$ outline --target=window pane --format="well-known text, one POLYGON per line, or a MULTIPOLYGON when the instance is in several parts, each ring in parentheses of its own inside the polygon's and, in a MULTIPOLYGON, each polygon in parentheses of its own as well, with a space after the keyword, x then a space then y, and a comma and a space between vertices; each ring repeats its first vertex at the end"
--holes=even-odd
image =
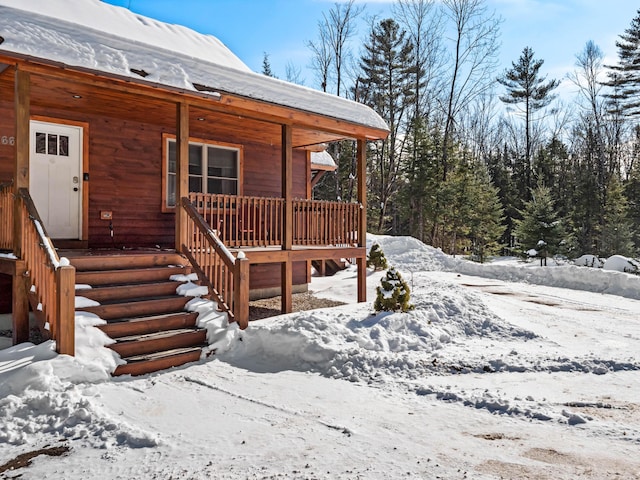
POLYGON ((237 178, 237 151, 212 147, 208 147, 208 175, 210 176, 232 178, 237 178))
POLYGON ((176 142, 174 141, 169 141, 168 146, 168 172, 172 173, 176 173, 176 142))
POLYGON ((69 156, 69 150, 68 152, 69 144, 69 137, 64 135, 60 135, 59 138, 59 155, 62 156, 69 156))
POLYGON ((189 175, 202 175, 202 147, 199 145, 189 145, 189 175))
POLYGON ((176 206, 176 179, 175 174, 170 173, 167 178, 167 206, 172 207, 176 206))
POLYGON ((37 132, 36 135, 36 153, 41 154, 46 154, 46 133, 41 132, 37 132))
POLYGON ((219 194, 224 194, 237 195, 237 180, 231 180, 210 178, 207 183, 208 189, 208 193, 219 194))
POLYGON ((202 188, 202 177, 190 176, 189 177, 189 192, 196 192, 200 193, 203 191, 202 188))
POLYGON ((58 153, 58 136, 53 134, 48 134, 48 149, 47 153, 51 155, 57 155, 58 153))

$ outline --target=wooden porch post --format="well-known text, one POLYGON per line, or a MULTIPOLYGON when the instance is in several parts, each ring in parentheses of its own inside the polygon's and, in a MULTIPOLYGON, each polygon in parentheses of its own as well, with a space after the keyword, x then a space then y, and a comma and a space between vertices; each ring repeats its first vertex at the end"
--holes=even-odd
MULTIPOLYGON (((357 139, 357 181, 358 201, 362 207, 360 214, 360 221, 358 227, 358 247, 366 247, 367 215, 366 174, 366 140, 362 139, 357 139)), ((357 257, 357 292, 358 302, 366 302, 366 257, 357 257)))
MULTIPOLYGON (((23 226, 21 210, 23 202, 17 194, 21 188, 29 188, 29 155, 30 125, 30 74, 22 70, 17 65, 15 73, 15 83, 14 104, 16 128, 15 146, 14 187, 15 196, 13 222, 13 252, 19 259, 23 259, 23 226)), ((14 344, 28 341, 29 329, 29 312, 28 291, 24 276, 26 272, 22 262, 18 263, 22 266, 15 269, 12 288, 12 314, 13 340, 14 344)))
POLYGON ((189 105, 183 102, 177 103, 176 130, 176 196, 175 219, 175 248, 177 252, 182 252, 182 245, 186 243, 187 212, 181 207, 181 198, 188 197, 189 191, 189 173, 188 169, 189 147, 189 105))
MULTIPOLYGON (((293 231, 292 178, 293 170, 292 159, 293 155, 292 138, 292 125, 282 125, 282 196, 284 199, 284 206, 282 244, 282 250, 292 250, 293 236, 293 231)), ((282 313, 290 313, 292 310, 292 263, 289 256, 287 260, 281 264, 281 309, 282 313)))
POLYGON ((26 269, 25 261, 17 260, 15 266, 15 271, 13 272, 12 287, 12 342, 15 345, 29 341, 29 314, 28 287, 25 279, 26 269))
POLYGON ((72 266, 60 266, 56 271, 56 280, 58 292, 58 310, 56 313, 58 323, 56 343, 58 353, 74 356, 75 352, 75 268, 72 266))
POLYGON ((249 274, 250 264, 249 260, 243 257, 236 257, 235 264, 235 268, 233 280, 234 282, 234 313, 238 324, 241 329, 247 328, 249 320, 249 274))

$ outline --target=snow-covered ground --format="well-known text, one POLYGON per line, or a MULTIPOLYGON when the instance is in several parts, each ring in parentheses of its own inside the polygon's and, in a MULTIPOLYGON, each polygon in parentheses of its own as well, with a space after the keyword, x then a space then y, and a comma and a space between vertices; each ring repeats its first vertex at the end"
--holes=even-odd
MULTIPOLYGON (((50 342, 37 346, 23 344, 0 352, 0 466, 24 453, 43 451, 30 465, 1 473, 6 478, 44 478, 273 479, 392 479, 396 478, 491 479, 505 478, 566 479, 640 479, 640 276, 571 265, 543 267, 511 261, 480 265, 453 258, 408 237, 370 237, 380 243, 390 264, 398 269, 410 285, 415 309, 407 313, 372 313, 373 294, 383 272, 368 273, 368 303, 291 314, 253 323, 246 331, 217 329, 217 354, 196 364, 142 377, 109 378, 104 369, 115 362, 92 331, 90 317, 79 323, 81 352, 77 358, 53 355, 50 342)), ((332 277, 314 279, 310 288, 319 296, 351 302, 356 296, 355 271, 346 270, 332 277)))

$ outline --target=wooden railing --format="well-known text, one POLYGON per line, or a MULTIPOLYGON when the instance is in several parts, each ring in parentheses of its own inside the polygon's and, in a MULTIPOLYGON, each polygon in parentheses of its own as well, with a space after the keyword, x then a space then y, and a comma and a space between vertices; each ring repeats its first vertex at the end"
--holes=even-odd
POLYGON ((354 246, 358 244, 357 234, 361 211, 360 204, 311 200, 293 200, 293 245, 325 246, 329 245, 338 246, 354 246))
MULTIPOLYGON (((189 198, 208 224, 214 229, 222 242, 229 247, 252 246, 264 247, 269 246, 278 246, 282 244, 283 232, 284 199, 280 198, 224 195, 191 193, 189 198)), ((361 211, 361 204, 296 199, 293 203, 293 244, 299 246, 356 246, 358 241, 357 234, 361 211)))
POLYGON ((230 321, 236 321, 241 329, 248 327, 249 313, 249 262, 241 251, 236 258, 231 254, 215 230, 211 228, 189 199, 184 197, 181 204, 188 216, 186 228, 186 243, 182 245, 181 251, 190 261, 192 266, 197 272, 201 280, 205 282, 209 288, 213 298, 218 304, 220 309, 227 312, 230 321))
POLYGON ((263 247, 282 244, 282 219, 284 200, 279 198, 242 196, 190 193, 190 200, 196 207, 206 221, 216 232, 221 241, 229 247, 248 246, 256 246, 263 247))
POLYGON ((51 338, 55 340, 58 353, 74 355, 75 327, 74 317, 75 303, 75 268, 69 264, 66 259, 61 260, 58 256, 40 218, 33 202, 27 189, 21 188, 16 199, 20 204, 20 213, 22 225, 22 259, 26 265, 28 279, 31 286, 29 293, 37 300, 32 303, 36 316, 42 315, 48 327, 51 338))
POLYGON ((13 218, 14 200, 13 181, 0 183, 0 249, 9 250, 13 250, 13 218))

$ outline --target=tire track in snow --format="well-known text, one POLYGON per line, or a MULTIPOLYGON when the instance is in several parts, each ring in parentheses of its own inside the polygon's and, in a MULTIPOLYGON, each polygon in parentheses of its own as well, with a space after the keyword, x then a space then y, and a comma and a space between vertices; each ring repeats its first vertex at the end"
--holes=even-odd
POLYGON ((303 418, 319 424, 332 430, 335 430, 350 437, 353 433, 352 429, 323 421, 297 411, 291 410, 284 407, 272 404, 253 398, 243 395, 238 394, 195 378, 186 376, 182 376, 183 380, 216 391, 220 392, 238 399, 284 413, 288 415, 303 418))

